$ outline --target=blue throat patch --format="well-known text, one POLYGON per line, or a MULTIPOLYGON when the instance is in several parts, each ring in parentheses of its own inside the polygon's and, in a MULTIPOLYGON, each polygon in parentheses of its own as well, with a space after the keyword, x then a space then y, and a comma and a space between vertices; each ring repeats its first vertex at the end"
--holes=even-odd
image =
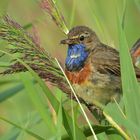
POLYGON ((83 69, 84 63, 85 61, 88 56, 89 53, 85 50, 86 47, 82 44, 76 44, 74 45, 70 45, 68 49, 67 56, 65 63, 67 70, 72 71, 77 71, 81 69, 82 67, 83 69))

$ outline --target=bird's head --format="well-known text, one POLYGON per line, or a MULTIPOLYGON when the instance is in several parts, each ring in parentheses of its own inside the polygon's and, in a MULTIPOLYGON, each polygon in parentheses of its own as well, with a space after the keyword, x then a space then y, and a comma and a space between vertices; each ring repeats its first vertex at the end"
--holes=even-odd
POLYGON ((68 47, 68 51, 66 61, 66 66, 67 70, 72 71, 77 71, 81 69, 83 67, 88 56, 90 51, 100 42, 95 32, 93 31, 89 28, 85 26, 77 26, 73 28, 69 31, 68 35, 68 38, 64 40, 61 40, 61 44, 66 44, 68 47))
POLYGON ((95 32, 91 29, 85 26, 75 26, 77 27, 72 28, 67 35, 68 37, 67 39, 61 40, 61 44, 67 44, 69 47, 69 45, 82 44, 88 49, 89 49, 93 47, 94 47, 94 43, 95 45, 99 43, 100 43, 100 42, 95 32))

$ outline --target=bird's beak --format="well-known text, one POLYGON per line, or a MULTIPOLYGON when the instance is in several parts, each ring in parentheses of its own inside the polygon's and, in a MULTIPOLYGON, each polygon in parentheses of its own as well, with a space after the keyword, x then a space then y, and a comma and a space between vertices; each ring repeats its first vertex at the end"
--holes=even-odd
POLYGON ((63 39, 65 40, 61 40, 60 43, 61 44, 69 44, 67 45, 75 44, 75 40, 73 39, 63 39))
POLYGON ((62 41, 61 39, 60 44, 70 44, 70 39, 65 39, 63 40, 62 41))

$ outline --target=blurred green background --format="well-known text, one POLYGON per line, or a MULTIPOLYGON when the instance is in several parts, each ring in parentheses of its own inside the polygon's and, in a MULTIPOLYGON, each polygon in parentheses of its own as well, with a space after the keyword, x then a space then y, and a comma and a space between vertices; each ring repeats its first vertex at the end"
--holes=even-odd
MULTIPOLYGON (((122 0, 83 0, 85 1, 77 0, 55 0, 57 5, 65 18, 67 25, 69 29, 77 25, 84 25, 88 26, 94 30, 98 35, 100 39, 104 43, 116 48, 118 47, 117 28, 116 15, 116 6, 121 13, 122 9, 122 0), (98 28, 100 24, 100 28, 98 28)), ((4 1, 0 0, 0 8, 6 9, 6 13, 15 20, 23 26, 28 27, 27 29, 30 33, 34 31, 32 27, 27 25, 33 24, 37 32, 40 37, 40 41, 42 45, 52 56, 57 58, 64 64, 67 48, 59 44, 60 40, 66 37, 54 23, 51 19, 50 16, 43 12, 40 7, 37 0, 8 0, 4 1)), ((44 124, 40 120, 35 113, 37 113, 32 103, 21 82, 21 74, 16 74, 14 75, 0 76, 0 97, 7 93, 17 93, 18 89, 22 89, 15 95, 8 99, 4 101, 0 102, 0 116, 4 116, 6 118, 23 126, 36 125, 33 127, 33 131, 47 138, 51 135, 44 124)), ((130 48, 140 36, 140 29, 139 31, 140 23, 140 0, 127 0, 127 5, 125 21, 125 30, 128 44, 130 48)), ((0 121, 0 139, 4 139, 8 140, 8 133, 10 136, 11 130, 13 127, 6 123, 0 121)), ((30 140, 34 138, 23 132, 17 133, 19 132, 15 128, 12 132, 17 132, 13 137, 13 140, 17 138, 17 139, 22 140, 28 139, 30 140)), ((9 58, 5 57, 2 59, 0 59, 0 64, 6 65, 9 58)), ((70 109, 70 107, 66 97, 63 94, 65 103, 68 110, 70 109)), ((50 86, 54 94, 60 93, 58 90, 50 86)), ((6 43, 0 40, 2 50, 6 43)), ((41 98, 44 102, 44 104, 47 102, 42 95, 41 98)), ((43 92, 38 86, 38 92, 43 92)), ((0 70, 2 71, 5 67, 1 67, 0 70)), ((47 110, 50 110, 49 106, 47 110)), ((31 76, 26 73, 29 77, 31 76)))

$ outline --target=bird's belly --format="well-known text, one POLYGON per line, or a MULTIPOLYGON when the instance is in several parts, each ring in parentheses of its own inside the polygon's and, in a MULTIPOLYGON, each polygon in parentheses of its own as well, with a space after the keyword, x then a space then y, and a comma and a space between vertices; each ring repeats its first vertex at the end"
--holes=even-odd
POLYGON ((73 84, 73 86, 78 96, 85 100, 86 102, 94 104, 95 101, 105 105, 106 104, 114 100, 114 99, 119 100, 121 93, 120 79, 119 77, 115 77, 110 75, 99 74, 99 73, 93 76, 94 77, 89 76, 91 77, 84 82, 85 83, 79 84, 73 84))

